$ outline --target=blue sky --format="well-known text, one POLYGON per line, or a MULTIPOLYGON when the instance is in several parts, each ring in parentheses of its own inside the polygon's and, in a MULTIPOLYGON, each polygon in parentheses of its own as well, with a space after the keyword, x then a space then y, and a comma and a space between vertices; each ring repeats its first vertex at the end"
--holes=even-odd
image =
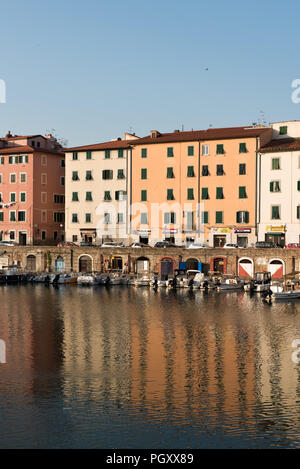
POLYGON ((287 0, 283 2, 266 0, 246 2, 236 1, 164 0, 148 2, 139 0, 25 0, 1 0, 1 44, 0 79, 5 80, 7 88, 7 103, 0 105, 0 135, 10 130, 16 134, 42 133, 55 128, 56 135, 67 140, 69 146, 99 142, 122 136, 124 131, 133 130, 138 136, 145 136, 152 128, 167 132, 184 126, 185 130, 248 124, 259 121, 262 110, 267 121, 300 119, 300 105, 291 101, 291 81, 300 77, 299 1, 287 0))

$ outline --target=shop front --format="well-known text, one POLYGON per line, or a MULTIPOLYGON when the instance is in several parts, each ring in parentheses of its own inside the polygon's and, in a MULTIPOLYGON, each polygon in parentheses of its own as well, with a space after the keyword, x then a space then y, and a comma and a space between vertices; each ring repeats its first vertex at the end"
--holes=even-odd
POLYGON ((282 226, 267 226, 266 229, 265 237, 265 241, 273 244, 274 246, 279 247, 285 247, 285 226, 281 225, 282 226))
POLYGON ((211 231, 211 235, 212 239, 211 242, 213 247, 218 248, 222 248, 227 243, 231 243, 232 231, 230 228, 212 228, 211 231))
POLYGON ((95 243, 96 235, 96 228, 91 228, 93 229, 80 229, 81 240, 82 242, 91 244, 95 243))
POLYGON ((139 237, 139 242, 143 244, 149 244, 149 237, 151 233, 151 230, 144 229, 146 230, 138 230, 137 233, 139 237))
POLYGON ((178 232, 178 229, 172 228, 168 229, 164 229, 163 232, 164 236, 164 240, 169 242, 173 244, 175 244, 175 236, 178 232))
POLYGON ((243 248, 247 248, 249 243, 248 242, 248 234, 251 234, 251 229, 246 228, 244 229, 235 229, 234 232, 236 235, 236 243, 238 246, 239 247, 243 248))

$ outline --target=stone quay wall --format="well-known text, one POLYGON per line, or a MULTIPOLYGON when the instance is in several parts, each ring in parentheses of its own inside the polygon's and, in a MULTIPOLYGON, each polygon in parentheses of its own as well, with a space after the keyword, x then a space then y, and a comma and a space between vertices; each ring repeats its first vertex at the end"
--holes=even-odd
POLYGON ((173 265, 173 270, 178 269, 181 263, 186 263, 186 269, 197 268, 197 262, 202 262, 202 271, 206 272, 217 271, 242 277, 252 277, 255 272, 270 271, 274 277, 282 278, 286 274, 300 270, 300 250, 294 249, 230 249, 218 248, 196 249, 172 248, 116 248, 80 247, 66 248, 33 246, 18 246, 12 247, 0 246, 0 269, 16 266, 21 270, 35 273, 60 271, 69 272, 78 272, 83 271, 102 272, 119 269, 129 273, 137 273, 139 262, 144 261, 145 269, 150 272, 161 273, 162 263, 167 262, 173 265))

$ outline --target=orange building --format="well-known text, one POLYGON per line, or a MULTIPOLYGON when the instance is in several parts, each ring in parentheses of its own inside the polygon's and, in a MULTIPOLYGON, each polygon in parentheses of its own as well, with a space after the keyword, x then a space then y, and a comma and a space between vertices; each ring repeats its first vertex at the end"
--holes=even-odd
POLYGON ((272 132, 270 128, 253 126, 251 127, 239 127, 168 133, 162 134, 157 131, 151 131, 150 136, 138 139, 132 145, 131 186, 131 199, 132 213, 130 223, 130 234, 133 239, 152 244, 158 241, 167 240, 179 244, 197 241, 212 246, 222 246, 226 243, 237 243, 243 247, 256 241, 256 195, 257 149, 270 140, 272 132))

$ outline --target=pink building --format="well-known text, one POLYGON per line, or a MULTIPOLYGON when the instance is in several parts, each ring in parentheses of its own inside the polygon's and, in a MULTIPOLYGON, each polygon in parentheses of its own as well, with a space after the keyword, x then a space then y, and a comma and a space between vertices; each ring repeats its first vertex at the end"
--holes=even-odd
POLYGON ((65 205, 64 190, 65 160, 63 148, 51 134, 47 135, 13 136, 10 132, 0 140, 0 240, 10 240, 22 245, 31 244, 37 244, 52 245, 64 239, 64 211, 65 205))

